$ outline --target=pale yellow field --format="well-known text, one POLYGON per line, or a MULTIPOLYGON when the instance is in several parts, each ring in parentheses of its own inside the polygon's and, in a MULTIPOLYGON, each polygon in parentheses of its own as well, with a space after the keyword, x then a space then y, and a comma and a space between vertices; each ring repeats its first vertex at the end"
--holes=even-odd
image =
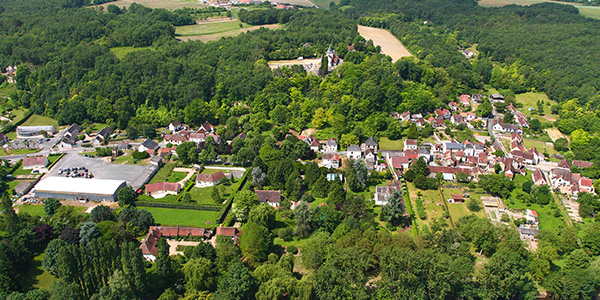
POLYGON ((235 36, 241 33, 259 29, 260 28, 277 29, 282 27, 278 24, 270 24, 268 25, 264 25, 242 28, 211 34, 194 35, 184 36, 178 36, 177 38, 182 41, 191 41, 198 40, 204 42, 208 42, 208 41, 220 39, 222 37, 235 36))
POLYGON ((181 9, 185 7, 192 8, 200 8, 207 7, 207 5, 201 4, 201 2, 197 0, 117 0, 119 1, 109 2, 98 6, 105 7, 109 5, 115 5, 119 7, 129 7, 133 3, 141 4, 147 7, 154 8, 161 8, 173 10, 176 9, 181 9))
POLYGON ((358 31, 361 36, 368 40, 372 40, 375 46, 380 45, 383 53, 390 56, 394 62, 401 58, 407 56, 411 56, 410 52, 403 46, 399 40, 388 31, 383 29, 376 28, 358 25, 358 31))

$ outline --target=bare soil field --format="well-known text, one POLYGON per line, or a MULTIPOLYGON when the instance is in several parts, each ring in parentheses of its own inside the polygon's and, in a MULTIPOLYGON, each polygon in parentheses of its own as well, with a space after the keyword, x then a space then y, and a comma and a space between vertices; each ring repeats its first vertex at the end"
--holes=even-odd
POLYGON ((119 7, 129 7, 133 3, 140 4, 152 8, 161 8, 174 10, 175 9, 181 9, 185 7, 194 8, 202 8, 208 6, 200 3, 202 2, 195 0, 117 0, 119 1, 110 2, 100 5, 106 9, 106 6, 111 5, 115 5, 119 7))
POLYGON ((195 35, 185 36, 178 36, 177 38, 182 41, 193 41, 198 40, 204 42, 208 42, 208 41, 220 39, 222 37, 235 36, 243 32, 246 32, 258 29, 264 27, 270 29, 277 29, 281 27, 279 24, 270 24, 268 25, 254 26, 250 27, 237 29, 218 33, 212 34, 195 35))
POLYGON ((376 28, 358 25, 358 31, 361 36, 368 40, 372 40, 374 44, 380 46, 383 53, 392 57, 393 63, 402 57, 411 56, 410 52, 403 46, 399 40, 388 31, 383 29, 376 28))
POLYGON ((314 59, 293 60, 285 60, 273 61, 269 61, 268 64, 271 69, 275 69, 283 66, 302 65, 310 65, 308 64, 316 65, 320 64, 321 59, 319 58, 312 58, 314 59))
POLYGON ((548 134, 550 138, 554 141, 555 141, 560 138, 565 138, 569 141, 569 137, 560 132, 558 129, 554 128, 548 128, 544 130, 548 133, 548 134))

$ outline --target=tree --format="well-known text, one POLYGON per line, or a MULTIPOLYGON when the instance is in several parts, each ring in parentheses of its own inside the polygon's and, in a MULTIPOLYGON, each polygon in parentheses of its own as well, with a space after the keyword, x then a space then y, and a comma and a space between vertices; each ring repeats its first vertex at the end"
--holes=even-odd
POLYGON ((294 217, 295 225, 294 234, 302 238, 306 238, 310 234, 311 230, 311 226, 310 221, 311 217, 311 213, 307 204, 302 202, 296 207, 294 217))
POLYGON ((215 249, 217 257, 217 264, 218 268, 221 272, 225 272, 229 267, 231 263, 237 261, 241 255, 240 249, 236 246, 234 244, 232 239, 228 237, 224 236, 217 236, 215 249))
POLYGON ((345 147, 349 146, 350 145, 358 145, 359 143, 359 139, 356 135, 352 134, 343 134, 340 139, 340 143, 339 141, 340 146, 345 147))
POLYGON ((215 249, 210 243, 199 243, 199 244, 193 247, 185 247, 183 253, 184 251, 184 256, 189 259, 193 259, 202 257, 210 260, 213 261, 217 258, 217 253, 215 249))
POLYGON ((342 215, 345 219, 352 218, 361 220, 364 215, 366 210, 365 203, 364 195, 362 194, 355 195, 350 193, 348 193, 344 202, 341 207, 341 211, 342 215))
POLYGON ((91 300, 107 300, 130 299, 140 299, 135 294, 132 289, 125 275, 121 270, 117 269, 109 279, 108 281, 108 285, 102 287, 99 292, 91 297, 91 300))
POLYGON ((50 300, 63 300, 68 299, 77 300, 81 300, 85 299, 84 295, 80 288, 77 284, 65 281, 61 279, 62 280, 55 281, 50 287, 50 291, 51 295, 50 300))
POLYGON ((546 185, 537 186, 539 185, 533 185, 531 189, 531 195, 538 204, 542 205, 546 205, 550 203, 553 197, 549 187, 546 185))
POLYGON ((240 250, 241 250, 245 260, 251 265, 256 265, 260 262, 266 260, 271 244, 271 240, 267 228, 264 227, 256 223, 250 222, 243 227, 243 233, 244 233, 240 239, 240 250))
POLYGON ((466 205, 469 210, 473 212, 478 212, 482 209, 482 205, 474 198, 470 198, 466 201, 466 205))
POLYGON ((48 217, 52 217, 54 214, 62 205, 58 199, 54 198, 49 198, 45 200, 44 205, 44 210, 46 214, 48 217))
POLYGON ((329 189, 330 185, 329 181, 327 181, 326 177, 323 175, 319 175, 318 179, 316 181, 313 185, 312 189, 312 193, 315 197, 322 198, 326 197, 328 194, 329 189))
POLYGON ((136 201, 137 197, 137 193, 129 186, 128 186, 121 188, 118 192, 118 202, 120 207, 124 207, 132 204, 136 201))
POLYGON ((183 271, 185 276, 186 282, 186 291, 194 290, 198 291, 211 290, 213 289, 215 275, 212 261, 206 258, 201 257, 189 260, 183 267, 183 271))
POLYGON ((480 117, 489 117, 492 113, 493 109, 491 104, 489 100, 488 99, 484 99, 482 103, 480 104, 476 110, 477 116, 480 117))
POLYGON ((217 204, 222 204, 222 196, 219 188, 217 187, 212 187, 211 193, 211 197, 214 203, 217 204))
POLYGON ((93 240, 99 237, 100 236, 100 232, 96 226, 97 225, 93 222, 89 221, 82 224, 79 231, 79 238, 80 236, 79 243, 82 244, 86 245, 88 244, 93 240))
POLYGON ((363 160, 355 160, 347 170, 347 180, 349 184, 350 189, 355 192, 359 192, 363 190, 366 186, 368 174, 368 170, 363 160))
POLYGON ((234 198, 233 203, 232 211, 238 220, 247 220, 250 209, 254 206, 259 204, 258 198, 256 194, 248 190, 244 190, 237 193, 234 198))
POLYGON ((345 193, 344 189, 343 184, 341 181, 335 180, 330 182, 329 183, 329 190, 327 198, 327 204, 330 205, 334 206, 337 204, 342 204, 345 198, 345 193))
POLYGON ((259 283, 252 275, 248 269, 240 263, 236 262, 230 266, 225 277, 222 278, 219 283, 218 288, 214 295, 214 300, 249 300, 253 299, 255 294, 258 290, 259 283))
POLYGON ((157 245, 158 251, 156 257, 156 266, 157 274, 161 277, 166 279, 171 275, 173 271, 171 258, 169 255, 169 246, 165 238, 163 236, 158 240, 157 245))
POLYGON ((479 186, 488 192, 495 196, 499 196, 506 199, 510 194, 510 193, 514 188, 514 183, 510 179, 505 176, 501 174, 493 174, 489 175, 479 175, 479 186))
POLYGON ((127 242, 122 244, 121 255, 121 262, 123 269, 124 274, 129 282, 130 287, 139 295, 145 294, 145 290, 147 286, 146 273, 144 265, 144 259, 142 253, 139 248, 138 244, 135 242, 127 242))
POLYGON ((198 161, 198 155, 197 144, 194 142, 184 142, 177 146, 176 152, 178 156, 179 161, 186 165, 194 163, 198 161))
POLYGON ((319 66, 318 75, 320 76, 324 76, 328 74, 328 59, 326 55, 323 55, 321 59, 320 68, 319 66))
POLYGON ((94 207, 91 212, 90 215, 90 219, 95 223, 97 223, 105 221, 111 221, 115 218, 112 212, 108 206, 101 205, 97 205, 99 206, 94 207))
POLYGON ((556 151, 563 152, 569 151, 569 143, 567 139, 565 138, 558 138, 558 139, 554 141, 554 148, 556 151))
POLYGON ((67 246, 66 242, 60 239, 55 239, 50 242, 46 248, 44 257, 42 265, 43 265, 44 269, 55 276, 58 274, 57 267, 58 269, 57 260, 57 256, 59 253, 60 249, 67 246))
POLYGON ((388 203, 382 208, 381 215, 382 219, 389 223, 393 226, 398 226, 404 223, 404 218, 405 208, 402 194, 399 190, 394 190, 388 199, 388 203))
POLYGON ((519 298, 528 299, 535 297, 536 290, 535 287, 527 275, 527 261, 518 254, 506 249, 501 249, 492 256, 482 271, 479 280, 482 286, 481 296, 484 298, 501 299, 509 299, 519 295, 519 298))
POLYGON ((80 231, 70 226, 66 226, 63 230, 61 234, 60 239, 64 241, 69 244, 75 244, 79 243, 80 237, 79 232, 80 231))
POLYGON ((589 250, 593 255, 600 255, 600 225, 597 223, 593 223, 590 227, 586 227, 583 232, 582 241, 583 246, 589 250))
POLYGON ((276 210, 271 206, 267 204, 262 204, 252 208, 249 214, 249 222, 253 222, 265 227, 270 230, 274 228, 276 224, 276 210))
POLYGON ((252 184, 258 187, 258 188, 262 188, 263 185, 266 181, 266 174, 263 172, 262 171, 260 167, 254 167, 252 170, 251 174, 252 176, 252 184))
MULTIPOLYGON (((191 194, 188 192, 184 192, 182 196, 180 201, 183 203, 191 203, 192 201, 191 194)), ((218 204, 221 204, 220 199, 220 194, 219 196, 219 200, 218 204)), ((211 198, 212 196, 213 190, 212 192, 211 190, 211 198)), ((214 189, 216 189, 215 187, 214 189)), ((214 198, 213 199, 214 201, 214 198)))
POLYGON ((503 121, 504 123, 508 123, 510 124, 515 123, 514 119, 514 115, 510 112, 508 111, 504 113, 503 121))

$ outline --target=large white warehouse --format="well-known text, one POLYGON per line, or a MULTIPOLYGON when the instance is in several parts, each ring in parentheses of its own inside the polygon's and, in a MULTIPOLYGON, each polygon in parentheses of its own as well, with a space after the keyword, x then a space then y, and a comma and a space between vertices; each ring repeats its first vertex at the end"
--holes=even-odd
POLYGON ((78 178, 58 177, 48 177, 42 180, 34 187, 33 191, 36 197, 41 198, 54 198, 70 200, 87 200, 99 202, 113 202, 117 201, 117 194, 120 189, 126 186, 126 182, 122 180, 94 179, 78 178))

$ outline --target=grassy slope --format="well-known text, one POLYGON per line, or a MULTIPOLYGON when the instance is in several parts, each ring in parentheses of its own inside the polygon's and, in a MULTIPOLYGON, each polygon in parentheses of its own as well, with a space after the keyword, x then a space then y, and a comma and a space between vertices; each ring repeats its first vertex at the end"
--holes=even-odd
POLYGON ((229 21, 209 23, 195 24, 196 25, 178 26, 176 28, 176 35, 181 36, 185 36, 204 35, 221 33, 241 29, 240 24, 245 27, 251 26, 236 20, 235 20, 233 21, 229 21))
POLYGON ((54 119, 47 117, 34 114, 28 120, 23 123, 23 126, 37 126, 52 125, 56 127, 58 127, 58 122, 54 119))
POLYGON ((162 225, 196 226, 215 225, 216 216, 220 213, 217 211, 202 211, 194 210, 176 209, 145 207, 144 208, 152 214, 156 222, 162 225))
POLYGON ((379 148, 382 150, 402 150, 404 146, 403 142, 404 140, 405 139, 395 140, 391 140, 386 137, 382 137, 379 141, 379 148))
POLYGON ((600 20, 600 7, 579 6, 576 6, 579 10, 580 14, 589 18, 598 19, 600 20))
POLYGON ((149 47, 142 47, 138 48, 132 47, 114 47, 109 50, 117 57, 117 58, 122 59, 129 53, 136 51, 149 49, 149 47))

